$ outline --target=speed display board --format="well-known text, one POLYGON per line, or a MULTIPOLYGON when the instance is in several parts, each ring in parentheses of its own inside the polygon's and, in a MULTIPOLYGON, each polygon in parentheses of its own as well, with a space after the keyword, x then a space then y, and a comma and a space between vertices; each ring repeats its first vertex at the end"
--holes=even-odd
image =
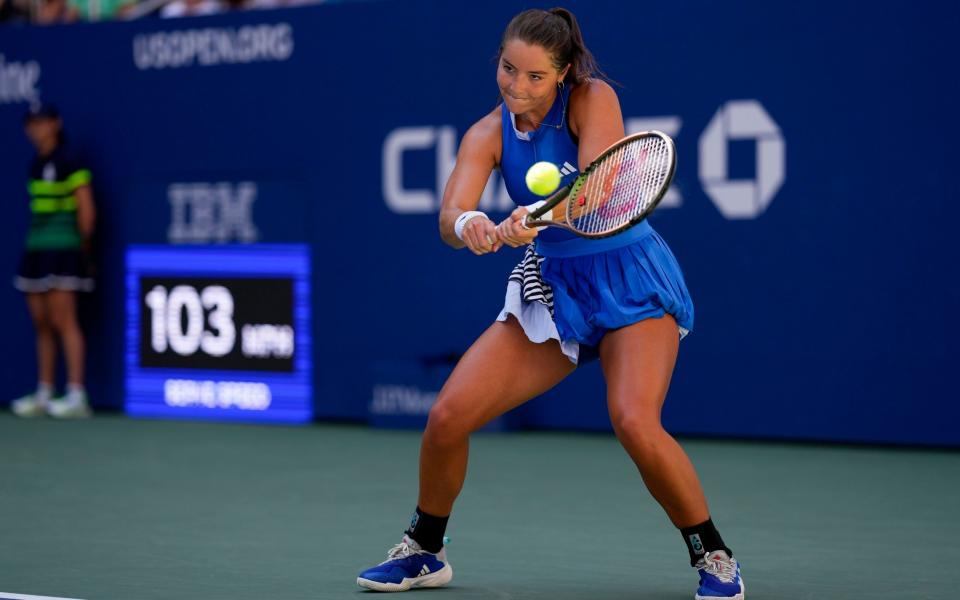
POLYGON ((278 422, 303 422, 312 419, 310 332, 309 253, 306 245, 247 245, 239 246, 133 246, 128 249, 126 283, 127 294, 126 411, 137 416, 278 422))

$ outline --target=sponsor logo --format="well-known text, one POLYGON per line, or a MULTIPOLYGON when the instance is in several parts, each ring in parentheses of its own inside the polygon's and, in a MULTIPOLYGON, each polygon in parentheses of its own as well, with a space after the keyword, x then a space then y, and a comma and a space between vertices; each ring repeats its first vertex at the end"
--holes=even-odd
POLYGON ((729 101, 717 111, 700 138, 700 154, 699 173, 701 181, 707 194, 721 213, 728 219, 753 219, 765 211, 785 180, 785 143, 779 128, 760 103, 755 100, 729 101), (727 147, 730 140, 754 140, 756 145, 756 174, 753 180, 731 180, 728 176, 727 147))
MULTIPOLYGON (((384 141, 382 149, 382 191, 385 202, 391 211, 400 214, 424 214, 439 211, 443 190, 456 162, 456 130, 451 126, 427 127, 404 127, 393 130, 384 141), (404 155, 413 152, 433 152, 435 156, 435 181, 433 187, 413 188, 408 186, 404 178, 404 155)), ((510 211, 514 206, 497 171, 491 173, 477 209, 484 211, 510 211)))
POLYGON ((371 414, 378 415, 426 416, 435 402, 438 394, 437 390, 423 390, 417 386, 386 384, 380 384, 373 387, 372 399, 369 408, 371 414))
MULTIPOLYGON (((763 213, 775 197, 785 179, 785 142, 777 124, 757 100, 738 100, 728 102, 721 106, 700 137, 698 148, 699 176, 705 194, 726 219, 754 219, 763 213), (728 143, 735 140, 756 140, 756 177, 748 180, 730 180, 728 172, 728 143)), ((382 191, 385 204, 393 212, 399 214, 421 214, 438 212, 443 190, 456 161, 456 130, 450 126, 399 127, 388 134, 382 146, 382 191), (430 187, 412 187, 405 176, 405 158, 410 153, 431 153, 435 155, 434 185, 430 187)), ((628 134, 649 130, 659 130, 674 138, 679 135, 683 122, 679 115, 625 118, 625 127, 628 134)), ((498 173, 494 172, 488 181, 478 207, 482 211, 511 211, 514 206, 498 173)), ((661 201, 658 210, 682 207, 684 203, 682 193, 675 183, 661 201)), ((564 176, 577 172, 576 167, 565 162, 560 171, 564 176)))
POLYGON ((245 64, 261 62, 280 62, 288 60, 294 52, 294 35, 292 26, 288 23, 241 26, 237 28, 211 28, 179 30, 135 35, 132 46, 134 63, 139 70, 188 68, 197 66, 204 67, 231 64, 245 64))
POLYGON ((259 239, 259 233, 253 221, 252 209, 257 197, 258 189, 254 182, 240 182, 235 184, 226 182, 212 183, 199 182, 195 183, 173 183, 168 188, 168 199, 171 206, 171 222, 168 232, 168 241, 172 244, 197 244, 233 242, 254 243, 259 239))
POLYGON ((699 534, 692 534, 688 537, 695 553, 699 555, 705 553, 704 548, 699 534))
POLYGON ((39 90, 38 86, 41 75, 41 68, 38 62, 34 61, 23 62, 7 61, 4 55, 0 53, 0 104, 15 103, 27 103, 39 101, 39 90))

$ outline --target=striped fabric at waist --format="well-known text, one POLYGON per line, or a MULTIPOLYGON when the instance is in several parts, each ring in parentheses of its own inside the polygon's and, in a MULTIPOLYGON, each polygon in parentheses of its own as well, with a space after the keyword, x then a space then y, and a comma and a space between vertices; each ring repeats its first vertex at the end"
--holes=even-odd
POLYGON ((553 289, 542 278, 540 272, 540 266, 543 261, 543 257, 536 253, 533 245, 529 245, 526 249, 523 259, 516 265, 509 276, 508 281, 518 283, 521 288, 521 296, 525 302, 539 302, 547 306, 553 316, 553 289))

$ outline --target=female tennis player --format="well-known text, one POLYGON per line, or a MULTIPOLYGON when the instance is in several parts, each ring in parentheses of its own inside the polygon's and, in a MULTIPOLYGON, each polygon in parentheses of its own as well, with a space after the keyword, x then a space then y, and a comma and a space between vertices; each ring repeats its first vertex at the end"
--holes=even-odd
POLYGON ((693 326, 693 307, 677 262, 660 236, 646 222, 601 241, 581 238, 557 228, 527 229, 521 224, 527 206, 540 199, 525 188, 525 171, 537 161, 568 166, 563 186, 607 147, 625 136, 617 93, 603 81, 572 13, 557 7, 549 11, 529 9, 512 19, 502 37, 496 80, 504 102, 469 129, 460 146, 456 165, 445 190, 440 219, 441 236, 449 245, 483 255, 507 246, 527 246, 526 254, 509 278, 505 305, 499 317, 468 350, 444 386, 430 414, 421 447, 419 500, 410 526, 384 562, 359 574, 359 586, 387 592, 444 585, 453 578, 443 545, 445 527, 466 475, 469 435, 489 421, 555 386, 582 361, 599 355, 608 388, 608 409, 616 434, 638 468, 647 487, 681 533, 701 580, 696 600, 745 598, 738 564, 714 526, 696 472, 680 445, 661 427, 660 414, 682 338, 693 326), (497 226, 475 207, 493 168, 499 168, 512 199, 521 206, 497 226))

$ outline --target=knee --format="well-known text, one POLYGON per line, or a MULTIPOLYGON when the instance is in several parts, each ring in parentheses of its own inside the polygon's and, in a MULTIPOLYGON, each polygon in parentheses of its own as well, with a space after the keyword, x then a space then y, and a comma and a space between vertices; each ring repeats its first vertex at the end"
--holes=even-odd
POLYGON ((612 421, 615 432, 623 444, 641 453, 655 452, 663 439, 667 435, 658 417, 654 415, 647 416, 634 413, 627 413, 613 417, 612 421))
POLYGON ((429 442, 440 447, 456 445, 468 437, 471 431, 463 415, 449 402, 440 397, 430 410, 424 436, 429 442))
POLYGON ((54 326, 52 321, 47 314, 33 314, 32 317, 34 327, 38 335, 43 336, 52 335, 54 332, 54 326))
POLYGON ((71 331, 77 327, 76 319, 73 314, 65 311, 51 311, 47 318, 50 328, 60 334, 63 334, 71 331))
POLYGON ((47 321, 49 329, 53 332, 62 334, 68 327, 67 319, 61 314, 59 314, 54 311, 47 316, 47 321))

